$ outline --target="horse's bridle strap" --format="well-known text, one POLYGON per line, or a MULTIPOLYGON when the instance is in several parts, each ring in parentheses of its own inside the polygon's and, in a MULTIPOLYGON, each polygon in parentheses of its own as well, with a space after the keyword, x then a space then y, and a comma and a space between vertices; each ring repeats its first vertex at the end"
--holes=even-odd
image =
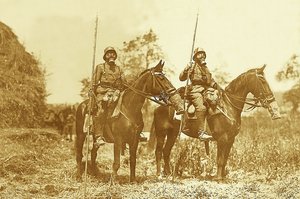
POLYGON ((123 83, 127 88, 131 90, 137 94, 138 94, 156 103, 160 105, 166 106, 166 104, 159 101, 160 100, 152 99, 151 96, 153 95, 149 95, 149 94, 135 88, 130 85, 129 85, 125 83, 123 83))

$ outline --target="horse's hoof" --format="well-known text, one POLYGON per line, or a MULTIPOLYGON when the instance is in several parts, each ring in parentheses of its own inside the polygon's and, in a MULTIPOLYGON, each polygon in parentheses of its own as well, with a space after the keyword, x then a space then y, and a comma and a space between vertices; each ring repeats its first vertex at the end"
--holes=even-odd
POLYGON ((157 175, 157 180, 160 180, 158 181, 163 180, 163 176, 161 175, 157 175))
POLYGON ((137 182, 136 179, 130 179, 130 183, 133 184, 131 183, 136 183, 137 182))
POLYGON ((212 179, 217 182, 221 183, 225 181, 225 178, 221 176, 214 176, 212 179))
POLYGON ((117 184, 116 176, 113 174, 112 173, 109 181, 111 187, 112 186, 113 186, 117 184))
POLYGON ((130 179, 130 184, 133 185, 135 185, 139 183, 135 180, 131 181, 130 179))
POLYGON ((77 174, 76 177, 76 181, 81 182, 82 182, 82 178, 81 174, 77 174))

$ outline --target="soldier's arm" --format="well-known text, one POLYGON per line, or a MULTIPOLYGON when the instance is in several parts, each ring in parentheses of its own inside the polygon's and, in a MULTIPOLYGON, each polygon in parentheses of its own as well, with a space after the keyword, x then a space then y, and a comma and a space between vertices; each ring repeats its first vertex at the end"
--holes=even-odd
POLYGON ((206 72, 207 76, 206 74, 207 78, 207 82, 209 86, 214 88, 217 89, 218 87, 218 85, 212 76, 212 75, 207 67, 206 68, 206 72))
POLYGON ((187 80, 188 74, 189 71, 191 67, 189 66, 191 65, 187 65, 184 70, 180 73, 179 78, 180 81, 184 81, 187 80))
POLYGON ((96 69, 94 73, 93 80, 94 80, 93 85, 96 86, 99 82, 101 79, 101 77, 103 73, 102 65, 100 64, 96 66, 96 69))

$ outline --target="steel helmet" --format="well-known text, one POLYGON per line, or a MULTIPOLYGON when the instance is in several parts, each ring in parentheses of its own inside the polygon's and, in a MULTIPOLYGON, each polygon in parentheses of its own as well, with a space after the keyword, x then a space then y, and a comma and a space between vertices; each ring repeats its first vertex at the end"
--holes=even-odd
POLYGON ((115 52, 117 58, 117 54, 116 51, 113 47, 109 46, 110 47, 106 47, 104 50, 104 54, 103 57, 104 61, 105 59, 106 52, 107 54, 110 50, 111 51, 115 52))
POLYGON ((204 53, 205 59, 206 57, 206 51, 205 53, 204 49, 200 48, 197 47, 194 51, 193 60, 195 61, 196 54, 197 55, 200 53, 204 53))

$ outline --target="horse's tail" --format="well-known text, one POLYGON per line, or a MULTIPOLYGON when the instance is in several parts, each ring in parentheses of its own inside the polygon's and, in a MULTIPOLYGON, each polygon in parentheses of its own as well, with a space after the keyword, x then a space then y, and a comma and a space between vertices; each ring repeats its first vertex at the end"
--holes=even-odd
POLYGON ((79 137, 84 133, 83 130, 85 115, 87 112, 87 108, 88 100, 86 100, 79 104, 79 105, 76 111, 75 121, 76 125, 75 124, 76 129, 76 133, 77 137, 79 137))

